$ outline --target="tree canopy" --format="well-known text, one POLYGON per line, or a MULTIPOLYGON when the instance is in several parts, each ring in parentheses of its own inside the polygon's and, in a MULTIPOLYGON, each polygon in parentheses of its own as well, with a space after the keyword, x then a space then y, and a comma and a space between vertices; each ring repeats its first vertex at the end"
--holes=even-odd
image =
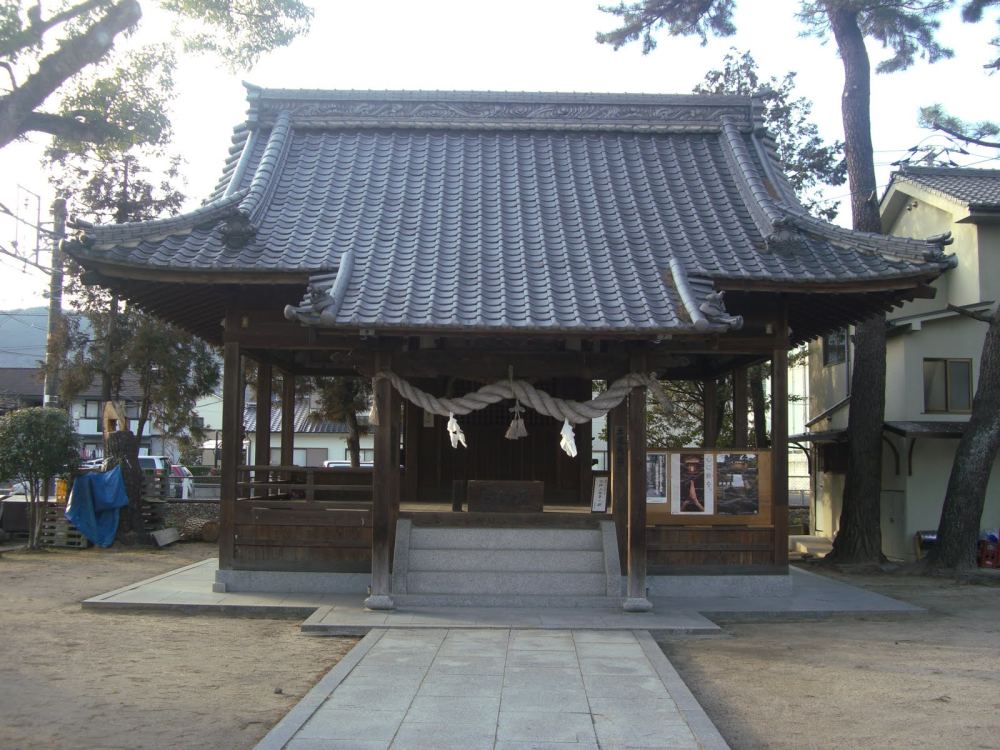
POLYGON ((313 13, 301 0, 160 0, 158 6, 172 17, 174 41, 140 45, 131 37, 128 49, 115 50, 116 42, 133 34, 140 24, 143 9, 137 0, 62 0, 44 8, 40 0, 0 0, 0 66, 6 75, 0 79, 0 148, 32 131, 49 133, 68 148, 107 145, 122 151, 131 145, 164 143, 170 135, 167 105, 173 97, 173 71, 178 50, 212 53, 234 69, 250 66, 265 52, 288 43, 307 29, 313 13))

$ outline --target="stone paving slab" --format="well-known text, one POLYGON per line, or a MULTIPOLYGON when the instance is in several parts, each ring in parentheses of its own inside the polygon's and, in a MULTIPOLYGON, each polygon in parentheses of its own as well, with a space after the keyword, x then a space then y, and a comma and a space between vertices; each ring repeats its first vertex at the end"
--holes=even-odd
POLYGON ((647 750, 724 750, 728 746, 647 631, 422 629, 418 628, 374 629, 320 681, 257 746, 257 750, 311 750, 321 748, 381 748, 385 750, 566 750, 643 748, 647 750), (503 652, 499 673, 495 655, 482 662, 470 661, 464 673, 452 674, 453 654, 480 645, 503 652), (618 660, 627 661, 633 671, 625 676, 610 670, 587 675, 589 661, 607 665, 618 660), (398 659, 399 668, 383 659, 388 655, 398 659))

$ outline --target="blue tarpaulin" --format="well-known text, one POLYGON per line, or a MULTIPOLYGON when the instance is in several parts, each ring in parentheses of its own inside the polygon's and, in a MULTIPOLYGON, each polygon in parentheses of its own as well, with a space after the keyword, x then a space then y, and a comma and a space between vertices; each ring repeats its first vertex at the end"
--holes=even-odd
POLYGON ((88 472, 77 477, 73 484, 65 513, 66 518, 91 542, 98 546, 107 547, 114 543, 119 517, 119 509, 128 505, 128 498, 119 466, 107 472, 88 472))

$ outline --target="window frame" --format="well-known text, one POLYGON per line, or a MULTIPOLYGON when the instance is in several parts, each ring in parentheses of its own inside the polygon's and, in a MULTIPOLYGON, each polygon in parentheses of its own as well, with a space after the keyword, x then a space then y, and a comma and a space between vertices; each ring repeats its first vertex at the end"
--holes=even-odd
POLYGON ((922 362, 922 384, 924 397, 923 401, 923 412, 927 414, 970 414, 972 410, 972 404, 975 394, 973 388, 973 361, 971 357, 923 357, 922 362), (944 364, 944 395, 945 403, 943 409, 935 409, 930 407, 927 400, 926 365, 932 362, 939 362, 944 364), (968 399, 969 407, 963 409, 953 408, 951 394, 951 385, 952 381, 951 368, 952 363, 962 363, 968 365, 968 399))
POLYGON ((822 359, 824 367, 830 367, 846 363, 849 353, 849 330, 845 327, 836 330, 821 337, 822 359), (843 341, 835 348, 829 344, 831 337, 842 333, 843 341))

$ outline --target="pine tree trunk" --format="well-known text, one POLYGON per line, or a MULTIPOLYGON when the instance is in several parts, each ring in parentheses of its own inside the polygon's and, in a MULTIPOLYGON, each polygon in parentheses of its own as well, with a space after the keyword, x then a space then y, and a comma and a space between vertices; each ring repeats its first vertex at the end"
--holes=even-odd
POLYGON ((345 419, 348 431, 347 442, 351 465, 354 469, 360 467, 360 432, 356 414, 353 409, 349 408, 346 412, 345 419))
POLYGON ((117 539, 125 543, 145 543, 146 533, 142 512, 143 486, 143 474, 138 461, 139 438, 129 430, 109 433, 106 448, 106 458, 110 459, 109 467, 120 466, 125 487, 129 500, 129 506, 120 514, 117 539))
MULTIPOLYGON (((873 563, 882 560, 880 520, 882 434, 885 398, 885 316, 878 316, 856 326, 848 431, 849 452, 839 531, 828 559, 849 563, 873 563)), ((827 12, 845 70, 845 82, 842 100, 842 114, 845 136, 845 147, 851 196, 853 226, 857 230, 880 233, 882 229, 878 209, 870 121, 870 63, 858 22, 858 11, 848 6, 827 2, 827 12)))
POLYGON ((984 507, 987 487, 993 464, 1000 450, 1000 304, 990 320, 981 356, 979 380, 968 425, 958 445, 947 488, 939 524, 937 542, 929 550, 926 560, 928 569, 966 571, 976 567, 976 544, 984 507))

